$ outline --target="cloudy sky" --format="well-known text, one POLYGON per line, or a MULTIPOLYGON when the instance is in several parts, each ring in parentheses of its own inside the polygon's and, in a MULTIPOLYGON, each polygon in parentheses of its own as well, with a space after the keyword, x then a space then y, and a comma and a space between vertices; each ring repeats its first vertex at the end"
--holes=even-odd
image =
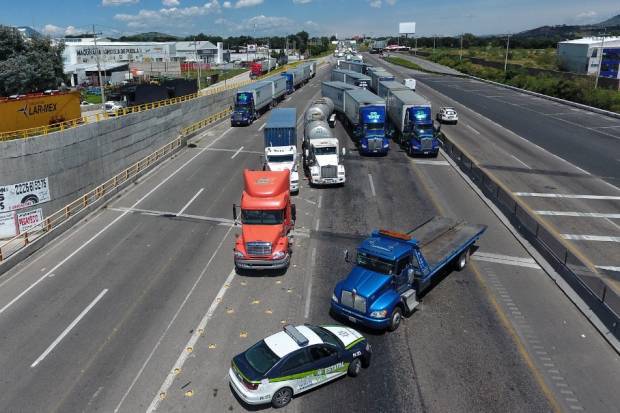
POLYGON ((396 33, 399 21, 417 21, 417 35, 449 35, 465 32, 480 34, 512 33, 543 25, 570 24, 598 22, 620 13, 620 2, 612 0, 518 0, 435 0, 431 1, 403 0, 131 0, 29 0, 25 8, 23 1, 1 0, 0 24, 19 26, 31 26, 49 35, 57 36, 90 30, 94 23, 97 30, 110 35, 131 34, 148 31, 154 31, 183 35, 201 32, 224 36, 246 34, 259 36, 293 33, 303 29, 314 35, 330 35, 349 36, 354 34, 387 35, 396 33))

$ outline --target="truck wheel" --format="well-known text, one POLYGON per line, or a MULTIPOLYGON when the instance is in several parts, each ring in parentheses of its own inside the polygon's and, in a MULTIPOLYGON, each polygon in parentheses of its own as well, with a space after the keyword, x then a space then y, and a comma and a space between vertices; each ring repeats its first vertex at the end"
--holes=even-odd
POLYGON ((359 374, 361 370, 362 366, 362 364, 359 358, 354 358, 356 359, 353 359, 348 368, 347 372, 350 377, 357 377, 359 374))
POLYGON ((392 314, 390 318, 390 322, 388 328, 389 331, 393 331, 397 330, 399 326, 402 319, 402 311, 400 307, 396 307, 392 313, 392 314))
POLYGON ((288 387, 285 387, 280 389, 275 392, 272 398, 272 406, 275 408, 281 408, 289 404, 292 399, 293 394, 292 389, 288 387))
POLYGON ((458 272, 459 271, 463 270, 467 264, 469 256, 469 250, 466 250, 461 253, 457 259, 455 263, 455 268, 458 272))

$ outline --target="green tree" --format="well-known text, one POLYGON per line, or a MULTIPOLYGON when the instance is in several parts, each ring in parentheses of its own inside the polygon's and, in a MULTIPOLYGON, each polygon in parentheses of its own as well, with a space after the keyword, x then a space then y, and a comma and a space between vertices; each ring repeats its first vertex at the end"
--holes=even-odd
POLYGON ((4 96, 21 93, 29 93, 49 89, 57 88, 64 80, 62 53, 64 49, 64 44, 53 45, 48 38, 37 37, 26 41, 16 29, 0 25, 0 95, 4 96))

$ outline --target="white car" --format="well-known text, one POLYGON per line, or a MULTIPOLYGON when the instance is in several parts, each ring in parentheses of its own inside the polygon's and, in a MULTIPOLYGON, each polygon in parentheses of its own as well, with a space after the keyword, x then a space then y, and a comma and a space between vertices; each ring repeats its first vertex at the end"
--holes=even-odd
POLYGON ((452 123, 456 124, 458 120, 458 115, 456 110, 452 107, 441 107, 439 111, 436 116, 437 120, 441 123, 452 123))
POLYGON ((121 110, 127 106, 124 102, 116 101, 106 101, 104 107, 105 112, 109 115, 116 116, 119 110, 121 110))
POLYGON ((285 407, 291 400, 293 396, 345 375, 356 376, 360 373, 362 367, 369 367, 371 358, 371 347, 360 333, 349 327, 333 325, 318 326, 306 324, 298 326, 286 325, 283 330, 260 341, 242 353, 233 358, 229 372, 229 381, 234 391, 245 404, 254 405, 271 403, 275 408, 285 407))

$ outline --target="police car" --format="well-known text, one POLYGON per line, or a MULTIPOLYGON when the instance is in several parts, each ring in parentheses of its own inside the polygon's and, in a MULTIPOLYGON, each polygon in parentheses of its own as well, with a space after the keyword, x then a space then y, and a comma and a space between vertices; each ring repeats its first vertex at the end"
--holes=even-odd
POLYGON ((234 357, 229 372, 230 383, 236 394, 246 403, 252 405, 271 403, 276 409, 288 404, 293 396, 313 388, 347 374, 354 377, 359 374, 362 367, 369 367, 371 358, 371 347, 360 333, 349 327, 332 325, 316 326, 307 324, 298 326, 286 325, 283 330, 260 341, 244 352, 234 357))

